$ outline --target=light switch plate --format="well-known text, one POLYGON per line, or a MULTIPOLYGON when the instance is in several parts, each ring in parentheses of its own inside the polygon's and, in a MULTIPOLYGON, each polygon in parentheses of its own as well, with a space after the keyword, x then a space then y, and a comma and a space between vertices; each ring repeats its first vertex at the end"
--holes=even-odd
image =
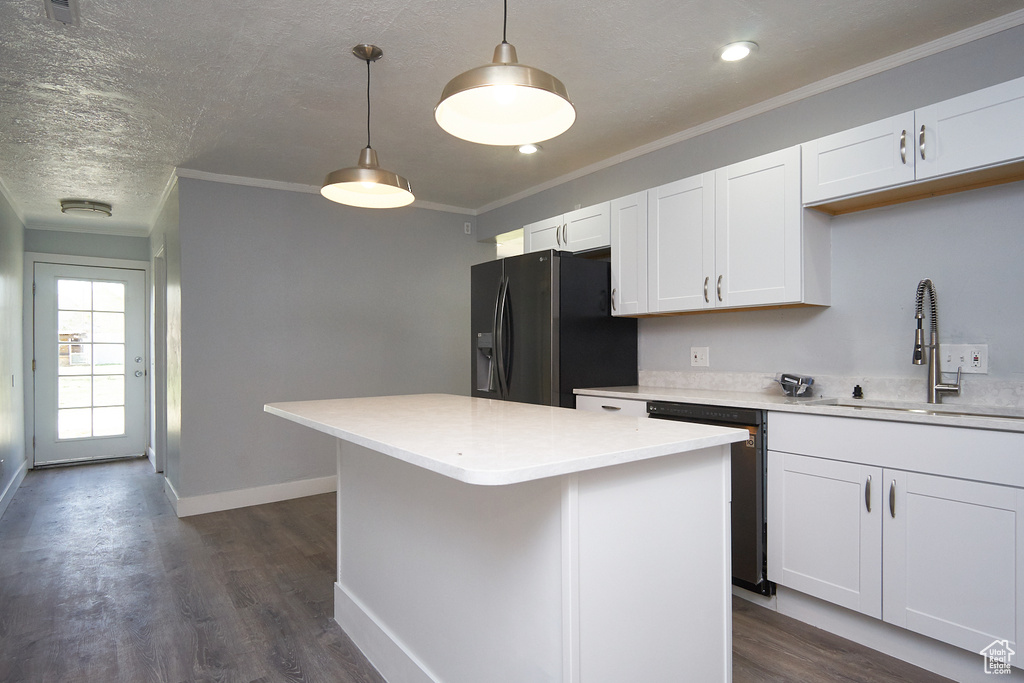
POLYGON ((987 344, 939 344, 940 360, 943 372, 954 373, 959 366, 964 374, 988 374, 988 349, 987 344))

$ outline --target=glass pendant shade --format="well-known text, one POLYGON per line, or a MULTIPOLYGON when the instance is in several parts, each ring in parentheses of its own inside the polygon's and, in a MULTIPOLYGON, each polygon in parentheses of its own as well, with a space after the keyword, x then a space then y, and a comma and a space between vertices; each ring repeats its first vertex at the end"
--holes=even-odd
POLYGON ((544 71, 518 63, 515 48, 506 41, 496 47, 492 63, 463 73, 448 83, 435 110, 435 119, 442 129, 456 137, 480 144, 513 146, 543 141, 561 134, 574 124, 576 113, 562 82, 544 71))
POLYGON ((395 208, 408 205, 414 201, 409 181, 401 176, 380 168, 375 150, 367 147, 360 151, 358 166, 333 171, 326 176, 321 192, 324 197, 332 201, 352 206, 367 208, 395 208))

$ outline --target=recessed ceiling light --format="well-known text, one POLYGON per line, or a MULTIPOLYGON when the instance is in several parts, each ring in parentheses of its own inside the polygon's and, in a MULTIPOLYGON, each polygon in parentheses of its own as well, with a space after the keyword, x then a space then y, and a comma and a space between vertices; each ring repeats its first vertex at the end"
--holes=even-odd
POLYGON ((758 49, 758 44, 748 41, 741 41, 728 44, 719 49, 716 54, 718 58, 724 61, 732 62, 742 60, 758 49))
POLYGON ((109 203, 87 200, 68 199, 60 201, 61 213, 67 213, 71 212, 75 213, 98 214, 102 214, 108 217, 112 215, 112 208, 109 203))
POLYGON ((529 155, 534 154, 540 151, 541 147, 539 145, 531 143, 527 143, 518 147, 518 151, 522 154, 529 155))

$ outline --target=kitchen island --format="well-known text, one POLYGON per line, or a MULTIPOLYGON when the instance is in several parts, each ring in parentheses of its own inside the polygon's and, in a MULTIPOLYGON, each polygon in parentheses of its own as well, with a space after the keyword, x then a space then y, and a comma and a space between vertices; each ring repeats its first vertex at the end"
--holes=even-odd
POLYGON ((730 492, 729 444, 747 438, 744 430, 594 414, 566 409, 446 395, 412 395, 267 404, 266 411, 338 438, 338 559, 334 619, 390 683, 433 681, 448 683, 512 682, 731 681, 730 492))

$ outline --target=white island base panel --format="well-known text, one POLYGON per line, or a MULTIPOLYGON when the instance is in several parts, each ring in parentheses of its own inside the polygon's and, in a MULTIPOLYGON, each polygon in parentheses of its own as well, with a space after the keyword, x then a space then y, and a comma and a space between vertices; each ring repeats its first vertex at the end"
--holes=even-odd
POLYGON ((469 485, 346 441, 338 441, 338 575, 335 590, 335 619, 389 683, 538 683, 731 681, 731 606, 729 524, 730 478, 728 446, 715 446, 683 453, 498 487, 469 485))

